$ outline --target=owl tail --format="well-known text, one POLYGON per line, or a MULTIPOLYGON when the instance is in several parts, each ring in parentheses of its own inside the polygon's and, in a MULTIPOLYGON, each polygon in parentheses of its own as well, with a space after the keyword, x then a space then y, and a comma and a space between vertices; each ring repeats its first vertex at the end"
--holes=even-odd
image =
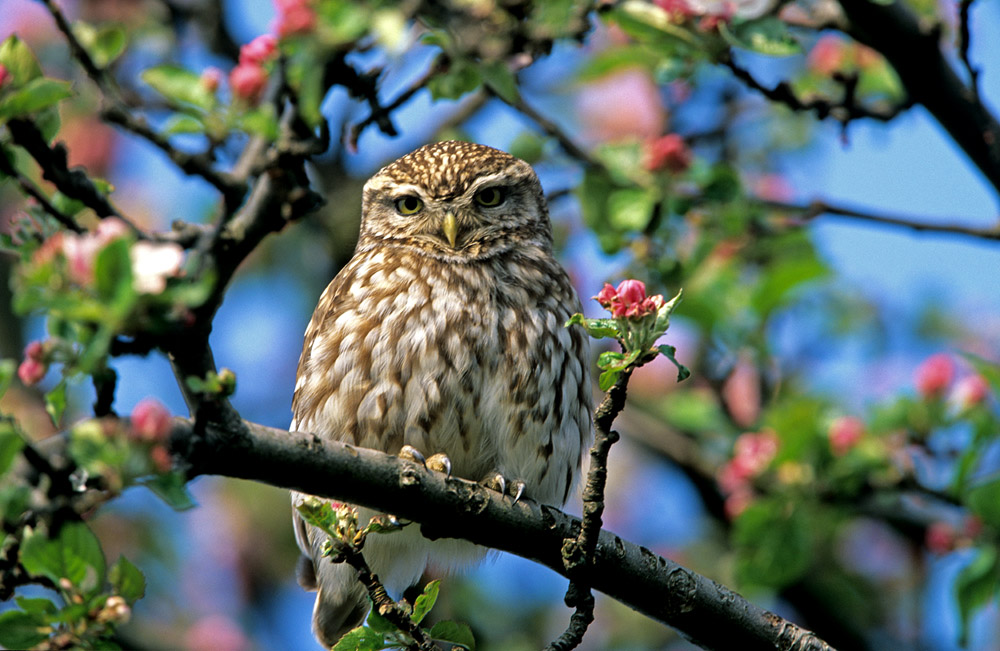
POLYGON ((304 589, 318 591, 313 612, 313 633, 326 648, 331 648, 348 632, 363 623, 369 608, 369 602, 366 589, 358 580, 356 570, 347 564, 334 564, 327 561, 322 571, 317 575, 312 559, 303 555, 299 560, 297 570, 298 580, 304 589))

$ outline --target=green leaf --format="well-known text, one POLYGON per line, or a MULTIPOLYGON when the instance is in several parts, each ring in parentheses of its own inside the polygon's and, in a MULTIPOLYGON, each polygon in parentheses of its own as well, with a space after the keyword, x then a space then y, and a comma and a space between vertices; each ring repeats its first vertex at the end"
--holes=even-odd
POLYGON ((599 377, 599 387, 601 391, 606 391, 612 387, 621 373, 619 370, 610 369, 603 372, 599 377))
POLYGON ((105 559, 98 540, 91 530, 83 522, 71 522, 62 526, 56 539, 51 539, 36 530, 26 533, 21 549, 21 562, 29 573, 44 576, 57 583, 64 577, 82 591, 92 591, 103 586, 105 575, 105 559))
POLYGON ((21 86, 38 77, 42 76, 42 70, 37 60, 26 44, 15 35, 10 35, 0 46, 0 64, 4 65, 12 77, 12 83, 16 86, 21 86))
POLYGON ((618 338, 620 333, 616 319, 592 319, 584 317, 581 313, 574 314, 566 323, 565 328, 574 325, 580 325, 584 327, 589 336, 596 338, 618 338))
POLYGON ((67 404, 67 396, 66 398, 67 385, 66 380, 62 379, 52 390, 46 393, 44 397, 45 405, 45 409, 55 426, 59 428, 61 419, 67 404))
POLYGON ((440 580, 435 580, 428 583, 423 590, 421 595, 416 598, 410 619, 415 624, 419 624, 433 607, 438 597, 440 586, 440 580))
POLYGON ((690 377, 691 373, 689 369, 678 361, 675 356, 676 351, 675 347, 667 345, 661 345, 656 348, 661 354, 669 359, 678 369, 678 376, 677 381, 680 382, 690 377))
POLYGON ((371 607, 364 626, 380 633, 394 633, 400 631, 395 625, 382 615, 378 613, 376 608, 371 607))
POLYGON ((109 572, 109 579, 115 593, 123 597, 130 606, 144 595, 146 586, 145 578, 142 572, 124 556, 120 556, 118 560, 111 568, 109 572))
POLYGON ((656 191, 637 188, 626 188, 611 192, 608 198, 608 214, 610 225, 621 231, 640 231, 644 230, 652 218, 657 199, 656 191))
POLYGON ((338 517, 336 512, 329 501, 314 497, 304 499, 301 503, 296 506, 299 513, 307 523, 317 527, 330 535, 335 535, 334 532, 338 522, 338 517))
POLYGON ((122 54, 127 43, 127 37, 123 28, 119 25, 109 24, 98 28, 88 23, 79 21, 73 24, 73 31, 77 38, 88 52, 96 65, 100 68, 105 68, 122 54))
POLYGON ((669 14, 664 10, 652 4, 635 0, 628 0, 607 13, 608 17, 617 24, 628 34, 637 40, 670 54, 700 49, 701 45, 700 38, 683 27, 674 24, 669 14))
POLYGON ((502 60, 480 64, 479 73, 484 83, 498 96, 506 102, 511 103, 518 101, 519 93, 516 76, 502 60))
POLYGON ((114 313, 118 316, 123 316, 128 313, 134 298, 134 291, 132 287, 132 270, 130 254, 130 240, 126 238, 117 238, 102 248, 97 254, 94 267, 95 284, 99 296, 102 300, 111 303, 116 309, 114 313))
POLYGON ((479 68, 470 62, 463 59, 453 59, 448 70, 433 77, 428 81, 427 87, 433 99, 457 99, 469 92, 479 88, 483 81, 479 68))
POLYGON ((352 630, 342 637, 338 643, 333 647, 333 651, 379 651, 385 647, 383 634, 366 627, 359 627, 352 630))
POLYGON ((11 384, 17 368, 17 361, 10 359, 0 360, 0 398, 2 398, 11 384))
POLYGON ((736 571, 741 583, 776 588, 780 588, 797 580, 808 570, 813 547, 813 528, 802 507, 773 499, 759 501, 752 504, 737 517, 733 524, 732 538, 736 551, 736 571))
POLYGON ((41 77, 33 79, 5 96, 0 102, 0 119, 30 116, 56 104, 60 101, 74 95, 69 82, 41 77))
POLYGON ((11 467, 15 459, 25 445, 25 441, 13 423, 8 421, 0 421, 0 476, 3 476, 11 467))
POLYGON ((959 644, 963 647, 967 646, 969 624, 972 617, 978 610, 991 601, 1000 587, 1000 572, 996 547, 982 547, 974 559, 961 570, 955 581, 955 588, 961 622, 959 644))
POLYGON ((139 483, 146 486, 172 508, 179 511, 187 510, 197 506, 187 489, 185 479, 178 470, 143 480, 139 483))
POLYGON ((175 113, 168 118, 163 127, 162 131, 162 135, 167 136, 178 134, 204 133, 206 128, 204 123, 199 119, 191 115, 180 113, 175 113))
POLYGON ((248 133, 258 135, 270 141, 276 140, 279 132, 278 121, 274 108, 271 104, 266 104, 246 111, 241 115, 238 121, 239 128, 248 133))
POLYGON ((15 599, 16 603, 25 611, 29 613, 42 614, 55 614, 58 610, 55 604, 50 600, 46 598, 29 598, 18 595, 15 599))
POLYGON ((168 99, 192 106, 207 111, 216 104, 216 96, 200 83, 200 76, 191 71, 169 64, 165 64, 144 70, 140 77, 155 90, 168 99))
POLYGON ((0 646, 7 649, 29 649, 48 639, 50 631, 41 615, 37 613, 30 613, 19 610, 11 610, 0 614, 0 646))
POLYGON ((432 639, 442 641, 461 646, 470 651, 476 651, 476 644, 471 630, 467 624, 453 621, 441 621, 434 625, 431 629, 429 633, 432 639))
POLYGON ((602 369, 608 369, 610 368, 619 369, 623 368, 622 363, 627 357, 624 353, 612 351, 605 351, 599 355, 597 363, 598 367, 602 369))
POLYGON ((995 527, 1000 527, 1000 478, 979 484, 969 489, 966 494, 966 502, 971 510, 985 522, 995 527))
POLYGON ((760 18, 739 23, 735 22, 729 27, 725 21, 720 21, 719 26, 720 34, 734 47, 745 49, 771 56, 789 56, 801 52, 801 46, 793 37, 788 27, 787 23, 774 16, 767 16, 760 18))

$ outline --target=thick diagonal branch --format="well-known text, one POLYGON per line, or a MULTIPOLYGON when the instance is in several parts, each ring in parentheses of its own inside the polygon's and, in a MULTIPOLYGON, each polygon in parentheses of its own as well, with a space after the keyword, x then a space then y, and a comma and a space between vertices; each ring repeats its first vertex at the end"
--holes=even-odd
MULTIPOLYGON (((187 450, 192 475, 215 474, 257 481, 387 511, 399 517, 420 522, 422 533, 429 538, 456 537, 522 556, 567 576, 560 550, 564 539, 574 537, 581 521, 556 509, 525 500, 512 505, 510 499, 474 483, 425 470, 417 465, 386 454, 326 440, 312 434, 292 433, 245 422, 226 428, 209 423, 202 434, 196 437, 191 420, 177 419, 174 435, 175 448, 187 450), (192 438, 198 438, 197 446, 188 445, 192 438)), ((757 606, 715 582, 606 531, 599 533, 592 564, 582 570, 585 583, 633 608, 680 631, 684 636, 707 649, 788 650, 828 651, 831 647, 812 633, 757 606)))

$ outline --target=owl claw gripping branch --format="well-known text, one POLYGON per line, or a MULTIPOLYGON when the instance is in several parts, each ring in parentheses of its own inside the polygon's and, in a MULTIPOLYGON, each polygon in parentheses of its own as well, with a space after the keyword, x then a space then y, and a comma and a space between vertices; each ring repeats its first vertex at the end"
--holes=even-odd
MULTIPOLYGON (((592 439, 588 338, 583 329, 562 326, 582 306, 566 274, 553 256, 551 227, 542 188, 529 164, 494 148, 454 141, 427 145, 383 168, 367 182, 363 194, 361 232, 355 254, 324 292, 307 329, 294 393, 292 429, 395 454, 421 450, 445 455, 452 474, 475 481, 487 476, 517 478, 509 484, 515 498, 525 497, 558 507, 565 503, 579 474, 581 455, 592 439)), ((317 592, 313 616, 314 633, 328 647, 363 621, 369 607, 367 593, 353 567, 324 558, 325 533, 294 514, 295 532, 301 550, 300 583, 317 592)), ((393 534, 368 536, 362 554, 388 591, 396 595, 417 582, 429 566, 438 571, 459 568, 483 558, 485 549, 460 540, 425 540, 415 526, 393 534)), ((357 508, 362 524, 375 513, 357 508)))

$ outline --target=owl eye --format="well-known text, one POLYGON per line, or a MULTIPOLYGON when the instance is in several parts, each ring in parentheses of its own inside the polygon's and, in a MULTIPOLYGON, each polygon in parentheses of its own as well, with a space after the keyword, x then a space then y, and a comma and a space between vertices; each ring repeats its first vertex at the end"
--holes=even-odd
POLYGON ((497 187, 490 187, 479 191, 475 194, 474 199, 479 205, 486 207, 493 207, 497 206, 503 202, 505 198, 505 194, 501 188, 497 187))
POLYGON ((421 211, 424 205, 421 199, 412 195, 406 195, 396 200, 395 203, 396 210, 402 215, 412 215, 421 211))

